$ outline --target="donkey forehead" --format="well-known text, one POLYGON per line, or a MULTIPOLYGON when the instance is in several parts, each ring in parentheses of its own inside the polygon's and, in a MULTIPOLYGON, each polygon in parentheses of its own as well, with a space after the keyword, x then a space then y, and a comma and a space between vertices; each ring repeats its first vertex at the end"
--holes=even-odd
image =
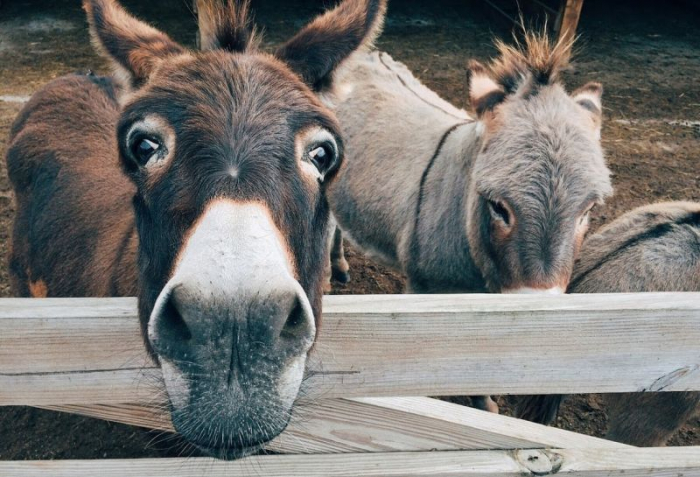
POLYGON ((528 147, 514 153, 504 152, 481 158, 477 162, 474 175, 475 185, 478 192, 490 198, 500 198, 518 202, 524 198, 554 205, 554 199, 558 198, 567 201, 600 201, 611 194, 610 172, 605 164, 602 154, 595 153, 569 145, 563 145, 555 148, 539 147, 532 142, 528 147))
POLYGON ((500 166, 509 161, 517 161, 523 157, 533 160, 540 159, 563 164, 569 162, 577 168, 585 161, 603 164, 603 155, 598 134, 591 126, 591 121, 583 107, 579 106, 558 84, 542 88, 538 94, 505 102, 499 107, 494 129, 488 133, 483 151, 500 162, 500 166))
POLYGON ((219 51, 213 51, 179 56, 164 62, 149 80, 147 85, 129 97, 125 106, 132 116, 154 111, 182 128, 208 126, 226 122, 235 126, 255 122, 258 126, 279 124, 300 125, 310 122, 320 122, 332 129, 336 125, 334 116, 302 81, 281 62, 266 54, 242 54, 219 51))
POLYGON ((501 116, 501 123, 504 128, 516 129, 525 132, 537 132, 563 138, 582 135, 587 136, 591 142, 597 142, 597 136, 590 124, 587 111, 582 107, 558 84, 540 87, 535 93, 521 97, 517 97, 510 101, 505 102, 500 112, 501 116))
POLYGON ((517 196, 539 197, 544 201, 550 201, 552 197, 568 197, 574 200, 590 197, 599 201, 611 193, 610 173, 605 163, 603 151, 598 138, 590 129, 583 109, 572 101, 562 87, 541 92, 537 97, 521 100, 505 106, 499 113, 504 115, 497 131, 490 135, 475 167, 476 186, 482 193, 507 198, 517 196))

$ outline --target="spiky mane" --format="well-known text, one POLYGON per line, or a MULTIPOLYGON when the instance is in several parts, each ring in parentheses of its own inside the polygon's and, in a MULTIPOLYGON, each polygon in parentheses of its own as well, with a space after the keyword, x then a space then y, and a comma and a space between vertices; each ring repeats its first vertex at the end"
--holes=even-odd
POLYGON ((239 52, 257 48, 259 42, 256 28, 251 17, 249 0, 197 0, 198 20, 200 33, 201 49, 205 50, 222 49, 235 52, 239 52))
POLYGON ((525 32, 522 41, 516 37, 513 45, 507 44, 500 40, 496 40, 495 45, 499 53, 489 66, 492 76, 498 83, 502 85, 506 93, 512 93, 525 81, 531 80, 537 85, 548 85, 557 81, 562 70, 568 66, 572 50, 574 39, 552 42, 546 32, 531 32, 525 32))

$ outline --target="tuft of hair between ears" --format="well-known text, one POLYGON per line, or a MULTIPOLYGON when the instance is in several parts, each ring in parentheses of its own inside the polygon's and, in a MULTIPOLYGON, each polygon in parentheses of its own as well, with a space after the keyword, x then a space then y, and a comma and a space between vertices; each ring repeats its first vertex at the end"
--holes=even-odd
POLYGON ((232 52, 241 52, 257 49, 261 42, 250 11, 250 0, 197 0, 198 22, 200 37, 200 46, 203 51, 220 49, 232 52))
POLYGON ((561 39, 553 43, 545 31, 540 32, 526 31, 521 41, 516 35, 514 45, 507 44, 500 40, 496 40, 495 45, 499 53, 489 66, 492 77, 501 85, 507 94, 514 93, 525 81, 532 80, 534 86, 543 86, 555 83, 559 78, 561 71, 568 67, 575 38, 561 39))

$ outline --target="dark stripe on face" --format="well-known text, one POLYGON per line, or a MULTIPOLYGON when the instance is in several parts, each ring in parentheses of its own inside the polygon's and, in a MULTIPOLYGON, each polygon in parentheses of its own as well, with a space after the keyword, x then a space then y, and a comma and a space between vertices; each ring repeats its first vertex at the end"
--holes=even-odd
POLYGON ((617 258, 625 252, 628 248, 643 244, 646 241, 661 238, 674 230, 677 226, 685 226, 700 227, 700 212, 694 212, 681 217, 675 222, 659 224, 648 230, 638 235, 627 240, 614 250, 606 255, 595 265, 576 277, 570 283, 567 291, 570 292, 575 288, 592 273, 597 270, 605 264, 617 258))

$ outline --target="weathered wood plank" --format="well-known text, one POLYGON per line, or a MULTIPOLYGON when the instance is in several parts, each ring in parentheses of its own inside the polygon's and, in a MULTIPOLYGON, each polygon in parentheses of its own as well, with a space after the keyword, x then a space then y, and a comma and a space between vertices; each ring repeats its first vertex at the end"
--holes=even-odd
POLYGON ((0 475, 16 477, 92 477, 96 475, 103 477, 197 477, 251 476, 318 477, 378 477, 382 476, 427 477, 481 476, 486 477, 518 477, 530 475, 563 475, 573 477, 599 477, 603 476, 648 477, 700 476, 700 449, 696 447, 672 448, 562 450, 478 451, 310 455, 276 455, 253 457, 231 462, 203 458, 189 459, 144 459, 69 461, 18 461, 0 462, 0 475))
MULTIPOLYGON (((488 449, 556 448, 626 448, 626 445, 498 415, 430 398, 421 397, 405 398, 368 398, 321 400, 315 403, 298 406, 287 430, 269 445, 268 449, 278 452, 295 454, 302 453, 394 452, 402 451, 488 449)), ((63 406, 48 408, 162 430, 173 430, 169 417, 158 410, 135 406, 63 406)))
MULTIPOLYGON (((324 322, 315 352, 310 358, 306 394, 313 398, 480 394, 536 394, 557 393, 700 390, 700 293, 663 293, 657 294, 568 295, 558 297, 491 295, 329 296, 324 300, 324 322)), ((160 383, 159 372, 148 360, 140 340, 133 299, 88 300, 7 300, 0 301, 0 405, 116 404, 150 402, 157 398, 160 383)))
POLYGON ((562 0, 562 4, 557 22, 557 33, 560 41, 565 42, 569 41, 575 37, 584 1, 585 0, 562 0))

